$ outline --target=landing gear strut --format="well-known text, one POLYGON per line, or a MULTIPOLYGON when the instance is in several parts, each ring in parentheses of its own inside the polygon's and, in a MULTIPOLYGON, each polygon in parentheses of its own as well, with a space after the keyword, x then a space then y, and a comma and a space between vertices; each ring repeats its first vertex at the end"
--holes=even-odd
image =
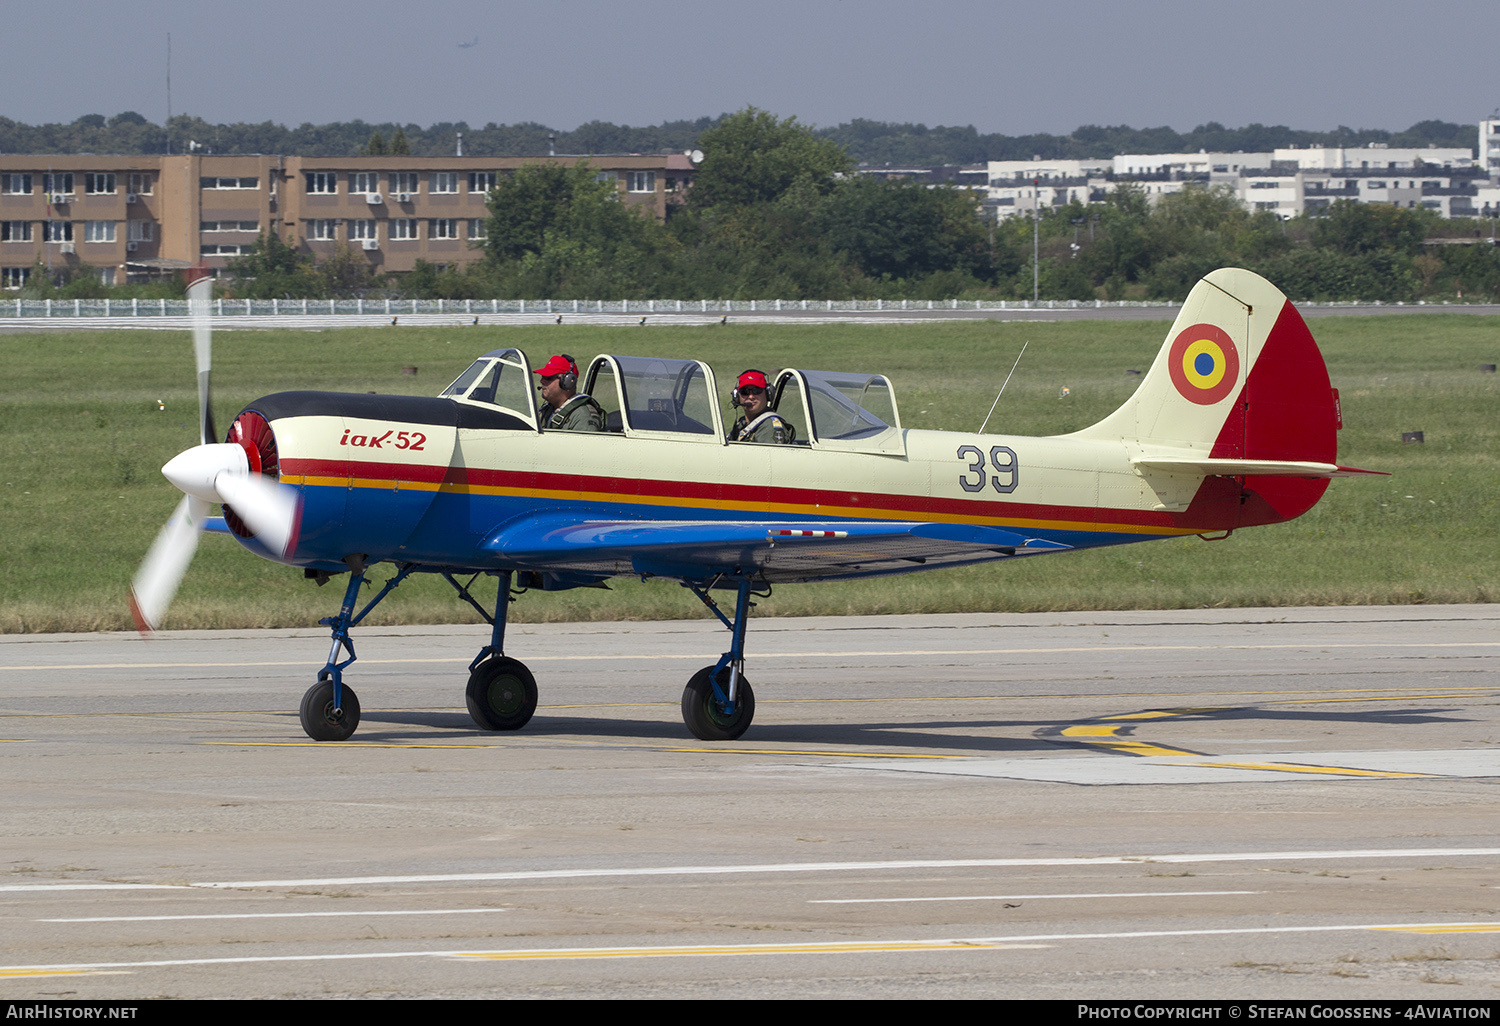
MULTIPOLYGON (((300 710, 301 723, 308 736, 318 741, 342 741, 350 738, 359 724, 360 706, 353 689, 343 683, 342 672, 358 658, 348 631, 361 622, 387 595, 418 567, 414 564, 400 565, 398 571, 358 613, 354 612, 366 570, 363 557, 351 556, 347 561, 352 573, 339 614, 319 621, 332 629, 332 643, 327 663, 317 675, 317 682, 305 693, 300 710)), ((460 583, 450 572, 441 574, 492 627, 491 642, 471 662, 466 698, 471 717, 485 730, 517 730, 531 719, 537 705, 537 690, 534 678, 524 664, 503 655, 503 644, 512 579, 511 572, 498 573, 499 587, 493 616, 473 598, 468 584, 460 583)))
POLYGON ((727 618, 704 589, 689 582, 684 582, 731 632, 731 647, 714 666, 704 667, 691 678, 683 693, 681 706, 685 725, 696 738, 706 741, 735 740, 744 734, 752 722, 755 704, 753 690, 743 674, 744 661, 743 648, 748 613, 753 604, 750 600, 752 583, 747 577, 738 581, 734 620, 727 618))
MULTIPOLYGON (((499 585, 494 616, 486 616, 492 626, 492 642, 477 655, 471 664, 466 699, 470 714, 477 726, 487 730, 517 730, 525 726, 535 712, 538 696, 534 677, 524 664, 502 654, 512 576, 510 572, 499 574, 499 585)), ((479 609, 466 589, 460 588, 461 594, 479 609)), ((459 587, 450 577, 450 582, 459 587)))
POLYGON ((354 611, 358 593, 365 580, 365 567, 362 558, 349 557, 351 576, 339 615, 319 621, 332 629, 332 643, 327 664, 317 675, 317 681, 305 694, 300 707, 301 724, 308 736, 318 741, 342 741, 352 736, 359 723, 360 707, 354 691, 342 683, 342 671, 358 659, 348 631, 363 620, 365 616, 416 568, 409 564, 402 566, 375 597, 355 616, 354 611), (341 652, 347 652, 349 658, 339 661, 341 652))

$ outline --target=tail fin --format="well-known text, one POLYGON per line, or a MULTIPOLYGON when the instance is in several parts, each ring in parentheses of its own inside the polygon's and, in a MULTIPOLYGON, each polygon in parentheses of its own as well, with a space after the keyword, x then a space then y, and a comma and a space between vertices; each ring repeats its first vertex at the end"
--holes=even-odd
MULTIPOLYGON (((1265 501, 1239 512, 1234 527, 1289 519, 1306 511, 1323 494, 1329 477, 1343 475, 1335 462, 1339 411, 1323 359, 1300 314, 1277 288, 1253 272, 1230 268, 1213 271, 1193 288, 1150 370, 1130 400, 1103 421, 1071 437, 1123 441, 1136 469, 1157 489, 1165 509, 1187 509, 1184 486, 1203 477, 1243 478, 1239 505, 1246 506, 1247 492, 1265 501)), ((1186 490, 1194 508, 1207 496, 1195 484, 1186 490)))

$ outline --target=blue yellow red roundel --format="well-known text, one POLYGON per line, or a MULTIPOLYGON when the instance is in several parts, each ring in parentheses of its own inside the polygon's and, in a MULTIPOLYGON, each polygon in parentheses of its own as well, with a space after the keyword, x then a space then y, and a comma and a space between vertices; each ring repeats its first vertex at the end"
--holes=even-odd
POLYGON ((1196 404, 1211 405, 1225 398, 1237 386, 1239 375, 1239 356, 1234 342, 1224 330, 1211 324, 1195 324, 1180 332, 1173 342, 1168 354, 1168 363, 1173 383, 1180 395, 1196 404))

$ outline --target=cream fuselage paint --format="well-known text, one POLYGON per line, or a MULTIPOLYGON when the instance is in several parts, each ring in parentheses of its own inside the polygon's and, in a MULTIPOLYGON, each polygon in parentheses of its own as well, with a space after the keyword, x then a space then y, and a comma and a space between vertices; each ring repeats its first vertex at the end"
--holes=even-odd
MULTIPOLYGON (((651 437, 523 430, 472 429, 323 416, 296 416, 273 422, 284 464, 317 466, 311 473, 283 473, 283 482, 319 490, 342 489, 345 493, 344 519, 357 536, 362 516, 375 516, 374 534, 395 541, 380 496, 402 491, 419 504, 403 506, 412 533, 432 499, 441 494, 471 498, 470 539, 483 539, 502 519, 484 499, 505 497, 533 508, 612 506, 630 516, 711 514, 721 518, 916 520, 1004 526, 1026 533, 1057 531, 1109 531, 1163 535, 1193 533, 1192 527, 1122 521, 1104 512, 1143 514, 1159 507, 1159 498, 1131 468, 1125 445, 1110 441, 915 430, 903 431, 904 455, 722 441, 706 436, 651 437), (371 495, 371 512, 361 514, 361 492, 371 495)), ((366 551, 375 558, 400 558, 405 540, 386 551, 366 551)), ((454 550, 447 558, 462 562, 462 552, 454 550)))

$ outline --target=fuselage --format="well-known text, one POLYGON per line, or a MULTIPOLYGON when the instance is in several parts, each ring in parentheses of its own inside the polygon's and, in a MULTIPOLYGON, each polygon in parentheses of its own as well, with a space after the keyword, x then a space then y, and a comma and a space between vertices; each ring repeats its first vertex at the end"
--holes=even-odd
POLYGON ((315 568, 342 569, 345 555, 477 570, 506 568, 505 556, 484 545, 504 523, 543 510, 574 514, 581 520, 920 521, 994 526, 1077 549, 1190 534, 1205 534, 1288 519, 1310 506, 1327 482, 1310 482, 1289 503, 1283 494, 1288 480, 1143 474, 1132 468, 1129 442, 903 429, 886 451, 726 442, 711 435, 628 437, 623 434, 542 433, 505 414, 455 399, 284 392, 249 404, 271 424, 278 452, 280 480, 301 490, 304 505, 300 540, 286 562, 315 568))

